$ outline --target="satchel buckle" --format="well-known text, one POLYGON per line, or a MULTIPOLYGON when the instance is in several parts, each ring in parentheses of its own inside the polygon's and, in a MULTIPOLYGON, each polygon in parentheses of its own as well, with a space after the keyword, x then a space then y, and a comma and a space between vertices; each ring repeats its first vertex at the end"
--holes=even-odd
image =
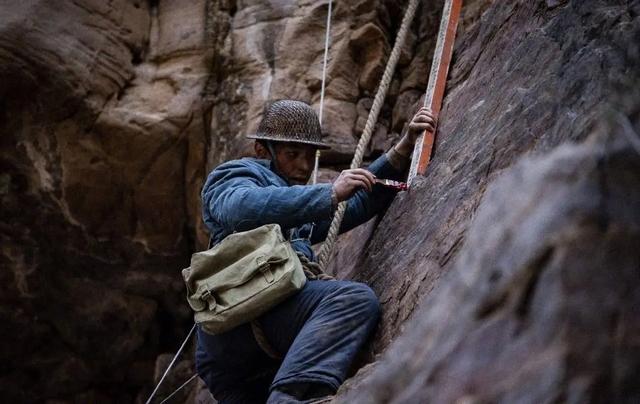
POLYGON ((208 305, 208 310, 213 310, 217 304, 215 297, 211 290, 207 289, 202 293, 201 298, 201 300, 205 301, 208 305))
POLYGON ((270 263, 262 257, 258 257, 256 261, 258 265, 258 269, 263 275, 267 283, 271 283, 275 281, 275 276, 272 271, 270 265, 270 263))

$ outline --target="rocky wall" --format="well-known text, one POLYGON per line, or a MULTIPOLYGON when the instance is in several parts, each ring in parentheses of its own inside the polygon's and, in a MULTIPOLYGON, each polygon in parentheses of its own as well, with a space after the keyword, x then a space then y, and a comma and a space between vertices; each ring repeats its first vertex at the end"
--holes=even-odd
POLYGON ((359 241, 343 245, 334 272, 346 274, 373 285, 384 305, 394 309, 385 310, 383 324, 375 344, 377 353, 400 333, 406 320, 413 312, 418 301, 436 287, 441 277, 449 272, 465 241, 465 235, 488 184, 504 169, 510 166, 526 153, 545 154, 563 142, 584 140, 602 118, 603 114, 620 95, 633 90, 628 77, 637 77, 637 63, 629 49, 638 39, 638 3, 628 4, 599 1, 535 2, 494 2, 470 29, 458 37, 450 78, 439 124, 435 155, 427 175, 418 179, 413 189, 398 196, 374 231, 351 238, 359 241))
POLYGON ((633 106, 611 117, 611 123, 601 128, 584 144, 563 146, 536 158, 527 158, 508 170, 489 186, 466 234, 466 240, 451 269, 416 309, 403 334, 393 341, 382 359, 345 385, 335 402, 355 403, 454 403, 520 402, 633 403, 639 400, 640 344, 637 337, 640 328, 639 255, 636 247, 640 244, 640 140, 638 136, 640 101, 637 95, 633 106))
MULTIPOLYGON (((255 130, 266 101, 284 97, 304 100, 318 108, 327 1, 243 0, 133 0, 29 1, 0 3, 0 231, 1 343, 0 392, 10 402, 131 402, 147 396, 167 360, 191 326, 179 270, 187 265, 190 253, 205 246, 207 238, 199 218, 199 190, 207 171, 220 162, 251 152, 244 135, 255 130)), ((385 216, 343 237, 331 272, 371 284, 381 298, 385 314, 370 353, 393 352, 412 352, 416 340, 431 338, 439 346, 441 337, 423 334, 434 327, 473 332, 480 322, 450 322, 450 305, 468 296, 466 292, 443 298, 444 291, 456 290, 458 269, 467 265, 474 282, 485 282, 486 268, 465 256, 496 254, 479 240, 469 247, 468 230, 489 183, 528 152, 544 156, 562 142, 583 140, 594 131, 609 101, 638 87, 623 79, 638 76, 638 59, 628 49, 638 41, 639 1, 512 1, 470 0, 465 2, 432 168, 409 193, 400 194, 385 216)), ((335 149, 323 155, 324 179, 346 165, 361 130, 407 1, 386 0, 335 1, 323 131, 335 149)), ((370 160, 397 140, 426 86, 441 2, 423 1, 405 47, 368 154, 370 160)), ((448 401, 462 384, 427 383, 411 373, 435 376, 425 359, 436 353, 428 346, 400 378, 390 378, 399 363, 391 354, 365 369, 347 384, 337 399, 411 402, 424 399, 448 401), (384 379, 389 383, 377 390, 370 386, 384 379)), ((483 347, 455 332, 461 361, 483 347)), ((548 340, 560 333, 569 306, 551 303, 549 310, 558 314, 548 340)), ((165 391, 180 384, 191 365, 188 356, 165 391)), ((582 162, 604 153, 601 146, 581 146, 582 162)), ((624 371, 608 391, 623 395, 628 380, 624 371)), ((619 243, 598 227, 587 240, 619 243)), ((505 270, 505 291, 526 265, 505 270)), ((611 159, 631 164, 629 154, 618 144, 611 159)), ((181 400, 209 401, 203 390, 185 393, 181 400)), ((458 373, 455 357, 442 355, 446 372, 458 373)), ((521 210, 514 205, 514 219, 495 232, 517 228, 521 210)), ((478 398, 494 399, 509 389, 478 392, 478 398)), ((464 302, 470 313, 481 299, 479 291, 464 302)), ((486 319, 513 322, 500 308, 486 319)), ((596 171, 624 177, 625 170, 607 166, 596 171)), ((604 296, 615 282, 591 289, 604 296)), ((596 362, 618 357, 601 350, 596 362)), ((572 269, 544 271, 572 277, 572 269)), ((638 236, 630 223, 624 240, 638 236)), ((618 294, 612 297, 611 309, 623 304, 618 294)), ((510 187, 496 186, 495 201, 510 187)), ((577 379, 576 372, 547 374, 577 379)), ((558 291, 557 298, 577 296, 571 291, 558 291)), ((627 277, 627 261, 622 260, 618 269, 627 277)), ((509 347, 510 338, 490 332, 509 347)), ((580 364, 553 358, 559 366, 580 364)), ((563 188, 572 181, 559 181, 558 196, 563 188)), ((598 347, 620 347, 606 342, 598 347)), ((624 343, 629 331, 620 331, 624 343)), ((574 339, 556 339, 566 345, 574 339)))
POLYGON ((109 401, 132 402, 142 386, 151 383, 157 354, 173 348, 188 324, 190 315, 183 303, 180 273, 196 243, 199 216, 198 193, 204 176, 206 145, 202 93, 209 76, 212 52, 206 33, 206 2, 121 1, 27 1, 0 6, 0 107, 2 206, 0 225, 2 280, 2 339, 0 383, 3 398, 11 402, 36 402, 49 397, 94 402, 106 397, 109 401))
POLYGON ((383 301, 383 321, 371 349, 377 360, 345 384, 336 402, 378 402, 636 402, 640 348, 635 337, 640 319, 637 311, 638 229, 638 104, 640 23, 638 2, 499 2, 488 8, 474 29, 459 38, 431 170, 410 192, 399 195, 380 222, 345 238, 333 271, 370 283, 383 301), (534 155, 506 173, 487 191, 489 185, 524 154, 534 155), (562 142, 579 142, 596 133, 586 145, 555 147, 562 142))

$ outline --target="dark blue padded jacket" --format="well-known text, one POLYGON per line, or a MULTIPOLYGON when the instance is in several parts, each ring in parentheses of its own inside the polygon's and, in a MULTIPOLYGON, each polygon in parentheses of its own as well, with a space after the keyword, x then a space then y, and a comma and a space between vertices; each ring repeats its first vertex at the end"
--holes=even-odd
MULTIPOLYGON (((202 189, 203 218, 212 238, 213 245, 218 243, 231 233, 250 230, 265 224, 277 223, 282 227, 285 237, 289 237, 295 250, 302 253, 311 260, 315 259, 311 245, 323 241, 327 235, 334 209, 331 196, 332 184, 304 185, 291 185, 273 169, 270 161, 251 158, 244 158, 224 163, 213 170, 209 175, 202 189)), ((375 184, 373 192, 359 191, 349 200, 340 232, 348 231, 354 227, 365 222, 387 207, 396 192, 392 189, 375 184)), ((403 174, 390 164, 384 153, 367 168, 371 172, 379 178, 400 180, 403 174)))

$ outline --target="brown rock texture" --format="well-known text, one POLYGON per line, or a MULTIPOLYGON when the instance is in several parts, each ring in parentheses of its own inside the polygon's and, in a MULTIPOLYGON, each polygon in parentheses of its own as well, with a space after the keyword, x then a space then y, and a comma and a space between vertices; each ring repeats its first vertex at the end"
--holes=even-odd
MULTIPOLYGON (((637 94, 639 80, 640 4, 637 0, 507 1, 467 0, 464 8, 432 168, 409 193, 401 193, 385 215, 343 237, 330 272, 371 284, 383 301, 383 321, 370 350, 377 360, 349 381, 336 399, 363 402, 608 401, 637 396, 638 372, 637 253, 631 247, 638 244, 638 161, 622 136, 637 134, 639 121, 637 94), (541 157, 520 163, 485 193, 490 182, 528 153, 541 157), (552 150, 565 141, 582 141, 595 131, 600 134, 587 144, 552 150)), ((0 304, 1 341, 0 394, 6 402, 143 402, 169 359, 191 326, 180 274, 192 253, 207 244, 199 214, 199 189, 209 169, 223 161, 250 153, 244 135, 256 129, 266 101, 285 97, 304 100, 318 108, 327 1, 286 0, 77 0, 61 2, 33 0, 18 2, 0 1, 0 304)), ((323 155, 323 180, 347 165, 367 114, 407 1, 377 0, 335 1, 323 131, 335 149, 323 155)), ((442 1, 423 1, 381 115, 368 157, 379 155, 399 137, 426 85, 442 1)), ((165 395, 190 375, 191 357, 187 353, 161 393, 165 395)), ((177 399, 186 402, 211 402, 201 383, 177 399)))
POLYGON ((85 402, 86 397, 108 397, 111 402, 131 402, 142 386, 151 384, 156 355, 173 349, 190 318, 189 310, 183 305, 182 282, 177 275, 194 247, 199 221, 198 194, 204 175, 206 146, 202 94, 210 71, 211 51, 205 26, 206 2, 86 1, 61 2, 33 1, 5 4, 0 7, 0 121, 2 149, 0 153, 2 211, 0 220, 2 296, 1 321, 6 330, 2 334, 0 389, 6 402, 33 402, 55 397, 85 402))
POLYGON ((640 102, 633 114, 635 129, 619 124, 598 139, 579 145, 562 146, 546 156, 527 159, 510 169, 489 187, 476 214, 456 263, 440 284, 417 308, 404 333, 394 341, 374 369, 362 374, 363 381, 352 380, 335 402, 379 403, 386 402, 402 403, 571 402, 637 402, 640 397, 638 378, 640 367, 640 299, 638 271, 640 265, 640 148, 634 149, 627 136, 636 136, 640 123, 640 102))
POLYGON ((634 87, 624 80, 638 75, 637 60, 629 51, 630 44, 637 43, 640 21, 637 17, 638 3, 614 5, 597 1, 584 1, 552 6, 544 2, 496 2, 487 8, 479 20, 458 37, 448 89, 440 119, 435 155, 429 171, 410 192, 400 194, 370 236, 350 237, 360 242, 346 244, 339 248, 340 262, 349 264, 345 268, 332 268, 335 273, 346 272, 374 287, 386 308, 383 323, 375 343, 375 351, 379 352, 401 333, 405 322, 421 299, 437 286, 441 277, 449 272, 465 240, 466 232, 489 182, 525 153, 544 154, 563 142, 583 140, 590 134, 611 101, 634 87))
POLYGON ((345 385, 336 402, 359 402, 635 402, 638 398, 639 347, 636 336, 640 317, 637 310, 638 238, 638 155, 630 145, 612 146, 614 142, 562 148, 547 157, 525 162, 510 173, 485 196, 487 185, 526 152, 543 157, 562 141, 579 141, 589 136, 603 119, 615 122, 606 132, 614 139, 638 137, 638 72, 639 3, 619 4, 588 2, 502 2, 491 5, 472 29, 459 38, 450 85, 440 123, 436 154, 429 173, 410 192, 400 195, 377 226, 356 236, 347 236, 335 262, 348 264, 333 269, 370 284, 383 300, 383 321, 372 348, 373 353, 387 352, 345 385), (628 104, 613 102, 631 94, 635 99, 628 104), (484 195, 484 208, 477 209, 484 195), (623 130, 619 120, 628 122, 623 130))

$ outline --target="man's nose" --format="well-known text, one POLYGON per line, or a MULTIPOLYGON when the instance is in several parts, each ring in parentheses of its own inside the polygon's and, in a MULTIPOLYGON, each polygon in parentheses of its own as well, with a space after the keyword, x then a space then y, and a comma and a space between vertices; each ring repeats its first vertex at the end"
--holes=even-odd
POLYGON ((305 172, 307 172, 311 169, 313 165, 313 161, 303 156, 299 158, 298 167, 305 172))

